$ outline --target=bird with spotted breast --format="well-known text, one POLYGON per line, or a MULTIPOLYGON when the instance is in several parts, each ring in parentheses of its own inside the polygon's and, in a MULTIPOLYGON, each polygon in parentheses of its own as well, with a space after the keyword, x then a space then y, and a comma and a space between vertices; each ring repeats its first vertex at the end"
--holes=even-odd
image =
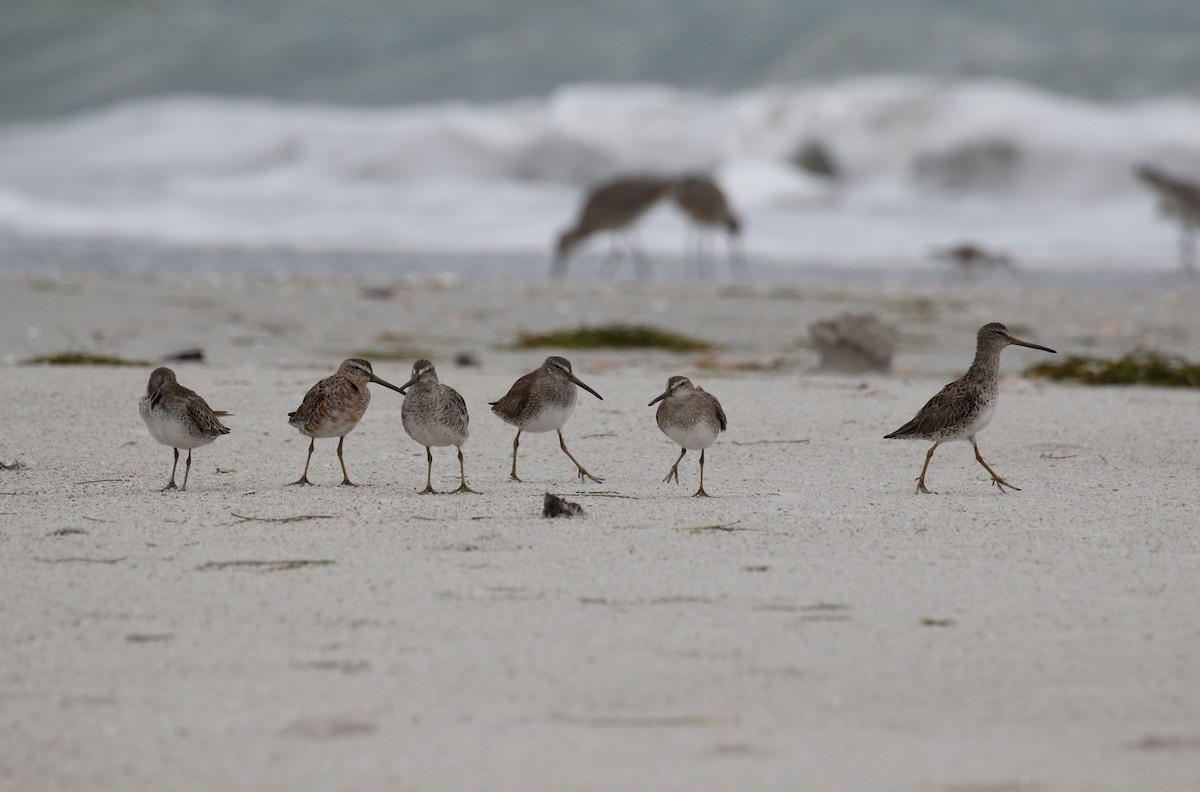
POLYGON ((588 472, 574 457, 567 448, 561 430, 572 414, 576 404, 577 388, 582 388, 601 400, 601 395, 573 375, 570 361, 557 355, 546 358, 541 367, 519 378, 505 395, 491 404, 493 413, 506 422, 519 428, 513 444, 512 480, 521 481, 517 474, 517 453, 521 432, 557 432, 562 450, 576 466, 580 480, 587 478, 599 483, 603 480, 588 472))
POLYGON ((668 379, 666 390, 647 405, 660 404, 656 413, 656 422, 663 433, 673 441, 681 446, 681 453, 663 481, 668 482, 673 478, 679 483, 678 466, 688 450, 700 450, 700 479, 699 488, 693 497, 709 497, 704 488, 705 450, 714 444, 719 434, 727 429, 727 419, 722 407, 716 397, 695 385, 687 377, 673 376, 668 379))
POLYGON ((466 483, 462 446, 469 437, 469 418, 466 404, 463 398, 455 389, 439 382, 435 367, 431 361, 422 358, 414 363, 411 379, 399 388, 405 395, 401 410, 402 424, 407 434, 427 450, 427 484, 421 494, 436 493, 432 486, 431 478, 433 455, 430 447, 456 446, 460 465, 460 486, 455 492, 475 493, 466 483))
POLYGON ((946 386, 920 409, 914 418, 892 433, 886 435, 884 439, 918 439, 932 442, 917 482, 917 492, 929 494, 925 481, 928 466, 934 452, 941 443, 960 440, 969 440, 974 450, 976 459, 992 477, 992 483, 1003 493, 1005 487, 1020 490, 1002 478, 982 459, 975 436, 990 423, 996 407, 999 389, 999 357, 1003 349, 1012 344, 1055 354, 1053 349, 1019 339, 1011 335, 1004 324, 993 322, 983 326, 977 333, 977 347, 974 361, 964 376, 946 386))
POLYGON ((212 410, 206 401, 193 391, 179 384, 174 370, 160 366, 152 372, 149 378, 146 394, 139 402, 139 412, 152 437, 160 443, 173 448, 174 458, 170 479, 164 490, 177 488, 175 476, 181 447, 188 450, 185 466, 185 476, 180 491, 186 490, 190 469, 193 449, 210 443, 231 430, 220 422, 219 418, 230 416, 229 412, 212 410))
POLYGON ((310 485, 307 473, 317 438, 339 438, 337 453, 343 474, 342 485, 353 486, 346 471, 343 456, 344 437, 355 428, 365 413, 371 398, 367 383, 376 383, 400 393, 400 388, 377 377, 368 361, 357 358, 343 360, 334 374, 321 380, 309 389, 297 410, 289 414, 289 424, 299 430, 301 434, 311 439, 303 475, 292 485, 310 485))

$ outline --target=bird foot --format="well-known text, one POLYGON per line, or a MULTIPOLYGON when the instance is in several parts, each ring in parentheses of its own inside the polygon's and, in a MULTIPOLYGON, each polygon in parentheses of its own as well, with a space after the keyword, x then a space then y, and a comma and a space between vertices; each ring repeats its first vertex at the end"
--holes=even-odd
POLYGON ((439 494, 437 490, 433 489, 431 485, 427 485, 425 489, 420 491, 418 494, 439 494))
POLYGON ((514 481, 523 483, 523 480, 518 477, 515 473, 511 473, 510 478, 514 481))
POLYGON ((673 478, 678 485, 679 479, 678 471, 677 467, 673 467, 667 475, 663 480, 664 484, 670 482, 673 478))
POLYGON ((994 477, 992 483, 998 488, 1000 492, 1005 493, 1005 487, 1021 492, 1021 488, 1017 487, 998 477, 994 477))
POLYGON ((704 490, 702 486, 696 493, 694 493, 692 497, 712 497, 704 490))
POLYGON ((464 481, 459 485, 461 486, 452 492, 456 493, 465 493, 480 494, 479 492, 472 489, 464 481))
POLYGON ((357 487, 358 485, 354 483, 347 478, 345 478, 341 484, 341 486, 357 487))
POLYGON ((171 480, 161 491, 165 492, 170 490, 174 490, 178 489, 178 488, 174 480, 171 480))
POLYGON ((935 494, 927 489, 923 480, 918 480, 917 491, 918 494, 935 494))
POLYGON ((603 483, 603 479, 595 476, 591 474, 583 468, 579 466, 578 471, 578 475, 581 482, 585 481, 585 478, 590 479, 596 483, 603 483))
POLYGON ((288 486, 311 486, 311 482, 307 478, 306 476, 302 476, 299 480, 289 483, 288 486))

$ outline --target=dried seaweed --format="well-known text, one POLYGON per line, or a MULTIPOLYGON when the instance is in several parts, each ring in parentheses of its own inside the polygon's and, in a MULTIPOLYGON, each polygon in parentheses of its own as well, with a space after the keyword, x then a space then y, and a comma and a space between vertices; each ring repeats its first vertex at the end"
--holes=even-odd
POLYGON ((21 365, 52 365, 75 366, 101 366, 152 367, 156 364, 150 361, 129 359, 112 356, 95 354, 83 352, 62 352, 40 355, 21 361, 21 365))
POLYGON ((197 569, 202 571, 246 568, 251 569, 259 569, 263 571, 283 571, 311 567, 316 567, 333 565, 335 561, 323 559, 319 560, 239 560, 220 562, 210 562, 200 565, 197 569))
POLYGON ((317 519, 332 519, 334 515, 328 515, 306 514, 283 517, 266 517, 246 516, 231 512, 231 514, 241 522, 285 523, 291 523, 317 519))
POLYGON ((729 523, 677 528, 674 530, 686 531, 690 533, 698 533, 712 531, 732 532, 745 530, 749 529, 734 527, 740 524, 740 520, 729 523))
POLYGON ((1035 365, 1026 370, 1027 376, 1058 381, 1075 380, 1091 385, 1143 385, 1163 387, 1183 387, 1200 388, 1200 364, 1193 363, 1182 357, 1145 349, 1139 349, 1114 359, 1107 359, 1085 356, 1070 356, 1060 362, 1048 362, 1035 365))
POLYGON ((610 324, 598 326, 582 326, 572 330, 564 330, 538 334, 532 333, 521 333, 514 347, 522 349, 545 347, 554 347, 570 349, 636 348, 644 349, 650 348, 681 352, 698 351, 712 349, 713 344, 646 325, 610 324))

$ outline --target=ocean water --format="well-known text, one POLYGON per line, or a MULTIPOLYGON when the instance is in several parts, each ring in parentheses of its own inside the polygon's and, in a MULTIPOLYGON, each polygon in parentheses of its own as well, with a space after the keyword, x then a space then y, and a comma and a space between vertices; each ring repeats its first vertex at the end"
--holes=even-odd
MULTIPOLYGON (((101 239, 189 248, 330 251, 518 262, 531 273, 544 270, 555 236, 572 222, 586 185, 617 174, 713 172, 744 221, 747 259, 777 268, 930 268, 930 250, 968 240, 1009 254, 1024 268, 1056 271, 1169 270, 1176 265, 1176 232, 1130 172, 1142 160, 1200 178, 1200 2, 889 0, 862 2, 751 0, 745 2, 602 0, 585 4, 523 0, 500 3, 275 0, 8 0, 0 32, 0 233, 27 239, 101 239), (829 156, 835 175, 822 177, 797 165, 800 151, 816 144, 829 156)), ((662 205, 638 224, 641 242, 654 258, 683 258, 703 242, 714 257, 725 255, 720 238, 702 242, 675 209, 662 205)), ((600 240, 581 255, 592 263, 608 249, 600 240)))
POLYGON ((190 94, 271 98, 291 103, 392 106, 444 100, 486 102, 543 97, 561 85, 581 83, 649 83, 723 94, 779 83, 824 82, 873 74, 908 74, 952 81, 985 77, 1008 79, 1068 95, 1101 100, 1132 100, 1200 92, 1200 4, 1192 0, 720 0, 336 0, 4 0, 0 28, 0 120, 56 114, 150 96, 190 94))

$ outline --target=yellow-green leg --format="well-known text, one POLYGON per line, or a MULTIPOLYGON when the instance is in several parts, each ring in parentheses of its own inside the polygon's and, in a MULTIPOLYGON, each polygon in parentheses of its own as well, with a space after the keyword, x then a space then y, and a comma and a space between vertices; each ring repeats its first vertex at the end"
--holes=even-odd
POLYGON ((561 430, 557 430, 560 441, 560 447, 577 467, 579 477, 581 481, 588 478, 597 483, 602 483, 602 479, 594 476, 587 471, 573 456, 567 448, 561 430))
POLYGON ((315 439, 310 439, 310 444, 303 474, 300 479, 290 484, 293 485, 310 485, 311 483, 307 478, 307 473, 315 445, 315 439))

